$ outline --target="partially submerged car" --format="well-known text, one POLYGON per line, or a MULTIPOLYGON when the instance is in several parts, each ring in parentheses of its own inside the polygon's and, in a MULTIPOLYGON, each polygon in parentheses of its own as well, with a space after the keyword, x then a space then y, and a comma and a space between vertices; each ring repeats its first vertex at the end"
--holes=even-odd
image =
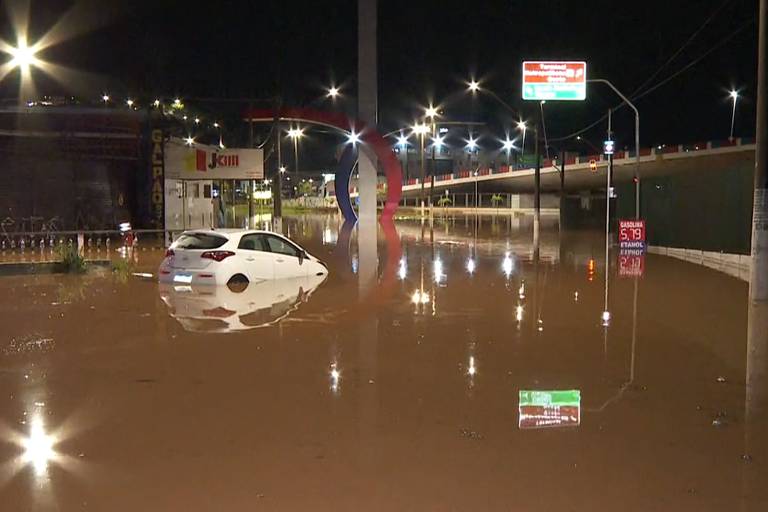
POLYGON ((158 271, 159 281, 163 283, 194 285, 232 285, 262 282, 266 280, 315 276, 325 276, 329 273, 326 265, 293 241, 277 233, 257 230, 191 230, 181 234, 168 249, 158 271))

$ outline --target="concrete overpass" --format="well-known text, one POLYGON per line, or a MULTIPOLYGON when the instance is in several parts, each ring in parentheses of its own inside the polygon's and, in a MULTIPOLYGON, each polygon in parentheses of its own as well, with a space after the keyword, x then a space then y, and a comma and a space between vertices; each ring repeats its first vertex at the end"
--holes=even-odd
MULTIPOLYGON (((652 148, 640 148, 640 179, 662 175, 667 175, 704 168, 726 170, 753 164, 755 156, 755 144, 751 138, 731 141, 713 141, 687 145, 663 146, 652 148)), ((499 169, 482 168, 475 170, 462 169, 451 174, 435 176, 434 185, 428 176, 424 184, 425 195, 441 196, 447 190, 452 194, 473 194, 476 186, 481 193, 501 193, 524 194, 534 192, 534 169, 513 169, 502 165, 499 169)), ((607 159, 601 155, 566 158, 565 173, 565 192, 574 192, 604 189, 606 180, 607 159), (590 169, 590 160, 595 160, 597 167, 596 172, 590 169)), ((614 154, 614 184, 630 182, 634 175, 635 160, 634 151, 621 151, 614 154)), ((554 160, 543 160, 541 167, 541 183, 543 193, 560 191, 560 164, 554 160)), ((418 179, 410 179, 403 185, 403 197, 409 206, 420 196, 421 184, 418 179)))

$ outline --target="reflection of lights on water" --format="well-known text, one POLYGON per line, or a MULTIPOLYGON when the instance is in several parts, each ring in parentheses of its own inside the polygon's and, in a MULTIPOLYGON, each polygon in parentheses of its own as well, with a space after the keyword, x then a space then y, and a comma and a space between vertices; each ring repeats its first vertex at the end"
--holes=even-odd
POLYGON ((574 293, 574 302, 578 302, 579 298, 579 293, 580 292, 576 291, 574 293))
POLYGON ((56 440, 51 436, 46 434, 42 418, 36 415, 31 422, 30 432, 29 437, 23 440, 23 446, 25 450, 23 457, 24 462, 33 466, 36 476, 42 476, 46 473, 49 461, 53 459, 55 455, 53 448, 56 440))
POLYGON ((336 242, 336 238, 335 234, 330 228, 326 227, 323 231, 322 236, 322 242, 324 245, 329 244, 335 243, 336 242))
POLYGON ((518 323, 522 322, 524 309, 522 305, 517 305, 515 312, 515 316, 516 320, 518 323))
POLYGON ((330 387, 331 391, 335 393, 339 391, 340 385, 341 373, 337 366, 337 362, 331 363, 330 376, 330 383, 331 381, 330 387))
POLYGON ((470 356, 469 359, 469 363, 467 371, 467 373, 470 377, 474 377, 477 373, 477 369, 475 365, 475 361, 474 356, 470 356))
POLYGON ((411 302, 416 305, 421 304, 426 304, 430 302, 430 295, 422 290, 415 290, 411 298, 411 302))
POLYGON ((437 284, 443 281, 446 275, 443 272, 443 261, 439 258, 434 259, 433 267, 434 279, 437 284))
POLYGON ((525 281, 521 281, 520 287, 519 288, 518 293, 520 300, 526 299, 525 298, 525 281))
POLYGON ((476 263, 474 259, 472 258, 468 258, 466 265, 467 272, 470 274, 473 274, 476 268, 476 263))
POLYGON ((595 260, 594 259, 590 259, 588 263, 588 279, 589 281, 593 281, 595 272, 596 264, 595 260))
POLYGON ((537 329, 540 333, 541 332, 543 331, 543 321, 540 317, 537 321, 538 326, 537 329))
POLYGON ((508 279, 512 273, 514 269, 514 264, 510 256, 510 253, 506 253, 506 254, 502 263, 502 269, 508 279))
POLYGON ((407 275, 407 264, 405 258, 401 258, 401 259, 399 263, 398 275, 401 280, 405 279, 407 275))
POLYGON ((601 316, 602 324, 602 325, 606 327, 610 325, 611 315, 609 311, 604 311, 601 316))
POLYGON ((357 256, 354 256, 352 259, 351 264, 351 268, 353 273, 357 274, 358 270, 358 264, 359 264, 357 256))

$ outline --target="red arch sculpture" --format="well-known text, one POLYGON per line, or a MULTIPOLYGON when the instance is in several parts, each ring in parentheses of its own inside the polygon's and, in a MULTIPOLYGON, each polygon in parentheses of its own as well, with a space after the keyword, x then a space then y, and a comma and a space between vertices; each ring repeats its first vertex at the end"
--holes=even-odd
POLYGON ((358 134, 362 143, 360 148, 364 151, 371 151, 382 165, 387 182, 387 194, 384 208, 381 215, 381 219, 391 219, 398 206, 402 196, 402 168, 390 145, 374 128, 367 127, 364 123, 349 118, 343 114, 332 112, 327 112, 309 108, 284 108, 279 110, 269 109, 248 109, 244 114, 245 119, 254 122, 263 122, 272 121, 277 117, 282 121, 291 121, 319 125, 337 129, 342 133, 348 135, 352 133, 358 134))

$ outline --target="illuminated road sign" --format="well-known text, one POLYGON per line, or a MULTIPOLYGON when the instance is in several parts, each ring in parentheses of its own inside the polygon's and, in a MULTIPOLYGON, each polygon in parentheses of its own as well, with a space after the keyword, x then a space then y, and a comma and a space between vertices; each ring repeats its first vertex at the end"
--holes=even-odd
POLYGON ((523 61, 523 73, 522 96, 524 100, 553 100, 580 101, 586 99, 586 62, 578 61, 523 61))
POLYGON ((580 403, 581 395, 579 390, 553 390, 549 391, 539 390, 519 390, 519 429, 554 427, 575 426, 580 425, 580 403))
POLYGON ((606 155, 613 155, 615 151, 615 142, 612 140, 606 140, 603 144, 603 153, 606 155))
POLYGON ((619 246, 622 251, 629 250, 640 250, 645 251, 646 235, 646 227, 645 220, 619 220, 619 230, 618 234, 619 240, 619 246))

